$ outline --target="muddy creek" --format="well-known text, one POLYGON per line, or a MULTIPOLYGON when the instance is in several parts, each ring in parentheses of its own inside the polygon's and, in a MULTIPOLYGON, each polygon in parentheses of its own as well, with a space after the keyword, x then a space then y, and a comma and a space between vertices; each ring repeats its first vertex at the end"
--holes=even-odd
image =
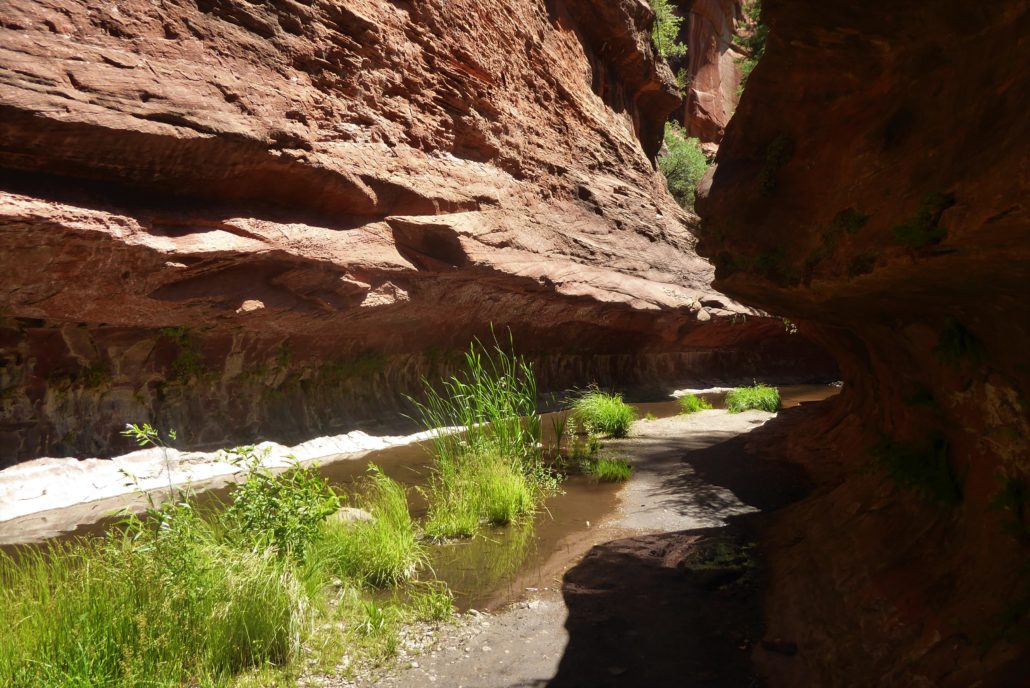
MULTIPOLYGON (((536 590, 553 589, 565 568, 583 554, 584 544, 596 537, 594 531, 617 509, 620 483, 599 483, 581 475, 571 475, 562 485, 562 492, 549 498, 531 523, 514 526, 485 528, 475 538, 428 545, 429 563, 435 578, 446 582, 454 594, 456 606, 462 611, 470 609, 491 610, 501 608, 536 590)), ((422 516, 426 507, 418 489, 429 479, 432 463, 427 441, 367 453, 359 458, 349 455, 328 455, 320 461, 319 471, 343 494, 350 494, 372 463, 378 466, 390 477, 410 487, 409 498, 414 516, 422 516)), ((118 523, 119 517, 111 514, 121 509, 139 510, 146 500, 138 494, 127 497, 43 512, 0 523, 0 542, 13 543, 39 540, 37 533, 58 533, 49 539, 99 536, 118 523)), ((824 399, 840 391, 834 385, 796 385, 780 387, 783 409, 824 399)), ((224 502, 235 485, 224 479, 197 487, 196 502, 200 508, 213 508, 224 502)), ((639 417, 665 418, 679 414, 678 400, 632 403, 639 417)), ((552 421, 557 413, 542 414, 543 446, 554 445, 552 421)), ((717 408, 723 408, 725 391, 698 394, 717 408)), ((17 555, 17 544, 4 544, 0 550, 17 555)))

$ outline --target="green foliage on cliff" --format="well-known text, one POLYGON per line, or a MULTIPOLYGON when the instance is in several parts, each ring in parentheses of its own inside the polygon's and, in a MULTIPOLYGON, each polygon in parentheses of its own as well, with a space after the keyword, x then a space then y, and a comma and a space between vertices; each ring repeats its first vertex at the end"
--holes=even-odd
POLYGON ((915 214, 908 219, 892 228, 893 237, 896 242, 913 249, 917 249, 936 244, 943 240, 947 233, 946 229, 939 224, 943 212, 955 204, 955 196, 950 193, 933 192, 925 194, 922 198, 915 214))
POLYGON ((952 469, 949 456, 950 452, 949 442, 942 436, 934 435, 928 441, 921 443, 904 441, 885 436, 871 450, 872 454, 899 486, 911 489, 930 501, 949 506, 957 505, 963 499, 961 482, 952 469))
POLYGON ((744 12, 747 22, 744 33, 735 35, 733 41, 747 52, 747 56, 738 61, 741 73, 741 80, 738 86, 737 94, 739 98, 745 88, 747 80, 763 55, 768 35, 768 27, 761 22, 761 0, 754 0, 744 5, 744 12))
POLYGON ((668 152, 659 158, 659 167, 666 178, 670 191, 679 204, 686 209, 694 209, 696 187, 707 170, 708 163, 697 138, 687 137, 683 128, 673 122, 667 122, 665 130, 665 144, 668 152))
POLYGON ((677 40, 683 19, 675 14, 670 0, 649 0, 651 7, 655 13, 655 20, 652 30, 652 40, 661 57, 666 59, 685 55, 687 51, 687 46, 677 40))
POLYGON ((196 347, 191 329, 184 327, 169 327, 161 329, 161 335, 175 341, 178 346, 176 358, 172 361, 169 381, 181 384, 186 384, 195 379, 199 381, 207 381, 213 377, 196 347))

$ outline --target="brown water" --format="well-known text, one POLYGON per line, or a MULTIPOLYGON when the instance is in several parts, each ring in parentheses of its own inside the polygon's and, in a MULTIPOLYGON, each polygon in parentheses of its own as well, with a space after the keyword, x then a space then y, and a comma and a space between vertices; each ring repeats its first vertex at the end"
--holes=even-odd
MULTIPOLYGON (((437 578, 449 584, 459 609, 494 609, 518 600, 527 590, 552 588, 559 584, 562 572, 582 551, 581 545, 616 507, 619 484, 597 483, 576 474, 562 484, 563 493, 550 497, 532 523, 519 526, 487 528, 473 539, 428 545, 430 565, 437 578)), ((432 466, 426 441, 369 453, 359 459, 346 456, 325 456, 319 471, 342 493, 351 493, 372 462, 392 478, 414 488, 426 483, 432 466)), ((22 517, 4 524, 5 529, 22 523, 37 525, 47 521, 72 523, 99 509, 112 510, 116 505, 94 503, 22 517)), ((840 390, 830 385, 798 385, 780 387, 783 408, 828 398, 840 390)), ((71 527, 52 539, 101 535, 117 523, 119 518, 108 516, 94 522, 71 527)), ((212 508, 226 500, 234 485, 222 480, 196 496, 200 508, 212 508)), ((633 404, 639 416, 670 417, 680 413, 677 400, 633 404)), ((552 447, 554 440, 553 419, 561 414, 551 412, 542 416, 543 445, 552 447)), ((417 490, 409 491, 413 513, 423 515, 426 505, 417 490)), ((116 507, 139 507, 144 501, 139 495, 120 499, 116 507)), ((726 393, 699 394, 717 408, 722 407, 726 393)), ((14 547, 5 544, 0 551, 14 552, 14 547)))

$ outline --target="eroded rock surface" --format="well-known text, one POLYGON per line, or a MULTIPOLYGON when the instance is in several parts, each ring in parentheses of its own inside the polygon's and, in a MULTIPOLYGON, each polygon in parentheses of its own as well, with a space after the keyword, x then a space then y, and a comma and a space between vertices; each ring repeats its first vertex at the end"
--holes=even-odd
POLYGON ((687 87, 684 100, 678 116, 689 136, 697 137, 706 149, 714 150, 720 142, 739 101, 738 88, 741 81, 740 62, 746 55, 732 40, 740 29, 739 23, 743 17, 743 0, 674 0, 684 21, 681 28, 681 40, 688 48, 686 58, 676 63, 684 72, 687 87))
POLYGON ((771 537, 772 587, 768 612, 770 636, 798 642, 796 658, 765 657, 785 685, 868 685, 886 679, 891 685, 1015 685, 1026 677, 1030 580, 1027 576, 1030 379, 1025 357, 1030 336, 1030 208, 1027 36, 1030 12, 1025 2, 959 3, 855 3, 806 1, 767 4, 765 18, 771 30, 766 54, 752 76, 698 205, 705 222, 701 251, 717 259, 717 286, 742 300, 809 323, 838 357, 845 375, 844 393, 828 412, 780 440, 823 481, 816 495, 786 510, 771 537))
POLYGON ((0 462, 50 453, 110 451, 125 420, 152 419, 195 446, 266 437, 287 441, 344 430, 380 417, 424 376, 447 370, 472 335, 488 335, 490 323, 511 327, 518 348, 540 359, 541 376, 549 383, 662 379, 709 373, 749 374, 767 357, 798 373, 781 328, 710 289, 711 268, 695 254, 691 218, 676 206, 652 166, 666 116, 679 102, 668 68, 656 62, 648 35, 653 13, 641 0, 313 2, 218 0, 100 3, 10 0, 0 18, 0 350, 0 462))

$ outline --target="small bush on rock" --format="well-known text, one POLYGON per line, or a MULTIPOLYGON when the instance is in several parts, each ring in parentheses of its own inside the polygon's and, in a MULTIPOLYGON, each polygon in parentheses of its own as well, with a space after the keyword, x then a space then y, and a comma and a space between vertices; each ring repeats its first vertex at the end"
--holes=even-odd
POLYGON ((667 181, 670 192, 680 205, 684 208, 693 210, 695 202, 695 189, 707 170, 708 163, 697 138, 688 137, 682 127, 669 121, 665 129, 665 145, 669 152, 659 158, 659 166, 667 181))

